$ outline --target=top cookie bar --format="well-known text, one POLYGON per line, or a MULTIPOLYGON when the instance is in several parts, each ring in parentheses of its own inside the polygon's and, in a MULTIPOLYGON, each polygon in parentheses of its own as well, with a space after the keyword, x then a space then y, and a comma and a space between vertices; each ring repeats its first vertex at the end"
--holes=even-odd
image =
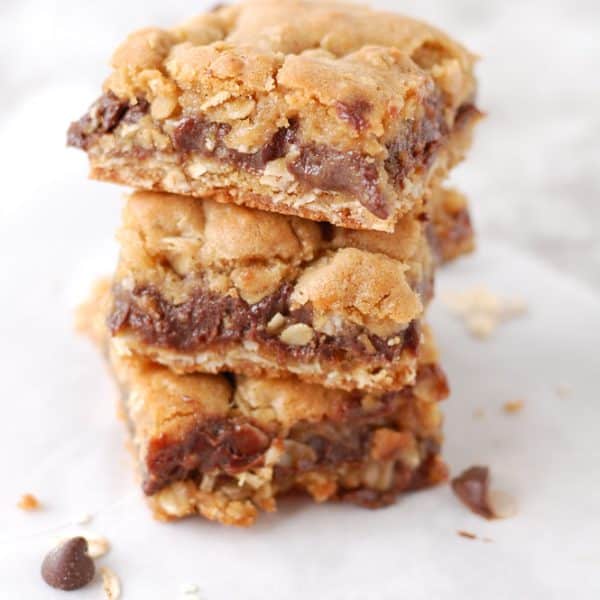
POLYGON ((419 204, 434 180, 462 156, 469 139, 464 135, 480 114, 474 107, 474 56, 434 27, 404 17, 351 4, 300 0, 253 0, 235 6, 218 8, 171 30, 149 28, 134 33, 116 50, 103 94, 69 131, 69 144, 88 151, 92 177, 142 188, 203 197, 217 190, 228 193, 232 202, 352 228, 392 231, 398 218, 419 204))

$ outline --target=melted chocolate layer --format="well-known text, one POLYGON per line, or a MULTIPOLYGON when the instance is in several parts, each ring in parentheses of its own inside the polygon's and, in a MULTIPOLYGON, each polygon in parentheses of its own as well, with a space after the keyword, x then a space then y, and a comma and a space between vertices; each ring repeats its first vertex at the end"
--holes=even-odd
POLYGON ((173 482, 197 477, 216 468, 227 474, 234 474, 245 470, 260 462, 271 441, 271 435, 244 419, 230 419, 220 418, 206 421, 189 431, 183 439, 173 439, 165 435, 152 440, 147 452, 143 488, 145 494, 151 495, 173 482))
POLYGON ((289 309, 289 300, 293 287, 291 283, 285 283, 274 293, 266 297, 258 303, 250 305, 240 298, 218 295, 200 288, 181 304, 174 304, 165 299, 157 289, 151 286, 139 287, 129 291, 117 285, 113 291, 114 303, 109 319, 109 327, 113 335, 123 331, 132 331, 146 344, 183 352, 194 352, 216 343, 238 343, 243 340, 255 341, 272 354, 283 366, 291 359, 303 361, 321 360, 348 364, 358 360, 379 364, 397 359, 404 350, 415 352, 419 342, 419 327, 416 321, 411 322, 401 337, 401 342, 390 347, 386 340, 358 327, 344 335, 332 336, 316 331, 311 342, 302 346, 288 345, 281 341, 277 334, 268 333, 266 325, 277 312, 288 318, 288 324, 302 322, 310 325, 312 321, 312 312, 308 306, 294 312, 289 309), (356 337, 361 333, 365 333, 375 350, 370 352, 356 337))
MULTIPOLYGON (((322 144, 304 143, 299 137, 297 120, 291 119, 289 126, 279 129, 263 147, 253 153, 245 153, 228 147, 224 140, 232 128, 227 124, 212 122, 201 116, 184 116, 176 124, 171 135, 174 148, 182 154, 196 153, 251 172, 261 173, 269 161, 286 156, 293 144, 300 154, 288 164, 288 169, 300 183, 308 188, 350 193, 373 214, 386 219, 390 214, 390 206, 382 191, 376 165, 369 157, 353 151, 345 152, 322 144)), ((406 177, 413 171, 427 168, 449 131, 443 116, 443 103, 439 93, 424 101, 424 118, 408 122, 395 139, 387 144, 388 157, 383 163, 393 185, 401 188, 406 177)), ((68 133, 68 145, 88 150, 101 135, 112 132, 122 120, 134 122, 148 112, 148 102, 141 98, 133 106, 109 92, 99 98, 86 115, 70 126, 68 133)), ((337 114, 359 131, 366 126, 366 118, 371 107, 364 102, 349 106, 338 103, 337 114)), ((476 109, 470 104, 460 108, 456 120, 456 127, 460 127, 476 109)), ((144 160, 151 153, 144 149, 135 153, 138 160, 144 160)))
POLYGON ((389 214, 389 206, 379 186, 379 174, 375 163, 371 162, 364 156, 356 152, 342 152, 323 145, 310 144, 301 146, 299 156, 288 165, 288 169, 296 179, 304 184, 309 188, 317 188, 328 191, 346 192, 356 195, 362 205, 372 213, 381 218, 387 218, 389 214))
POLYGON ((425 117, 421 119, 410 122, 407 126, 388 147, 388 157, 385 162, 385 168, 394 186, 401 187, 406 177, 415 169, 426 169, 431 163, 436 152, 447 135, 449 131, 443 116, 443 105, 441 96, 428 97, 424 102, 425 117))
MULTIPOLYGON (((265 455, 276 435, 268 426, 262 426, 245 416, 201 419, 179 435, 162 434, 152 439, 146 452, 143 490, 149 496, 173 482, 187 480, 198 481, 204 473, 219 471, 224 478, 262 464, 265 455)), ((344 409, 336 416, 317 422, 299 421, 290 430, 286 439, 300 443, 312 451, 298 459, 293 466, 275 466, 274 480, 286 488, 298 473, 321 468, 337 469, 342 464, 365 462, 369 455, 373 434, 379 427, 395 427, 394 416, 402 404, 414 400, 412 386, 401 390, 384 394, 377 409, 365 411, 361 404, 362 393, 356 392, 350 395, 344 409)), ((415 471, 400 463, 396 464, 393 489, 418 488, 428 482, 429 460, 440 454, 439 440, 426 437, 418 442, 425 457, 424 463, 415 471)), ((436 365, 426 365, 419 368, 418 378, 437 389, 438 399, 445 397, 448 391, 445 375, 436 365)), ((369 506, 379 506, 381 498, 377 494, 356 490, 341 498, 369 506)))
POLYGON ((67 137, 67 144, 87 151, 97 140, 101 135, 112 132, 122 121, 134 123, 147 113, 149 105, 145 99, 139 98, 137 104, 131 104, 126 100, 120 100, 113 92, 108 92, 100 97, 80 120, 72 123, 68 130, 67 137))

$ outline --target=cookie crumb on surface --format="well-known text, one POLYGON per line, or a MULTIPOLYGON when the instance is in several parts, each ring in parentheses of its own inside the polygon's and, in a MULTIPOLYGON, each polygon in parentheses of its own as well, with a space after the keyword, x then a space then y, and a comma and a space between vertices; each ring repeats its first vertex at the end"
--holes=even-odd
POLYGON ((478 539, 476 535, 470 532, 462 530, 457 530, 457 534, 462 537, 473 540, 478 539))
POLYGON ((92 521, 93 517, 90 513, 83 513, 76 518, 74 522, 77 525, 86 525, 90 523, 92 521))
POLYGON ((183 584, 180 589, 181 595, 181 600, 200 600, 199 589, 197 585, 193 584, 183 584))
POLYGON ((484 418, 485 414, 485 411, 481 408, 475 408, 473 412, 473 417, 476 419, 480 419, 484 418))
POLYGON ((17 507, 25 511, 33 511, 39 509, 41 506, 41 504, 37 498, 33 494, 27 493, 22 496, 17 504, 17 507))
POLYGON ((116 574, 108 567, 102 567, 100 570, 102 576, 103 588, 106 600, 119 600, 121 593, 120 581, 116 574))
POLYGON ((98 558, 105 555, 110 549, 110 544, 108 540, 104 537, 100 536, 95 537, 86 535, 85 538, 88 543, 88 554, 93 558, 98 558))
POLYGON ((556 392, 559 398, 564 399, 568 398, 571 394, 572 390, 571 386, 563 382, 562 382, 558 384, 556 388, 556 392))
POLYGON ((526 313, 527 309, 526 303, 522 300, 517 298, 502 298, 494 294, 488 289, 482 286, 477 286, 461 292, 450 292, 442 295, 442 300, 453 314, 461 318, 467 329, 473 336, 483 340, 489 338, 502 323, 526 313))
POLYGON ((524 407, 524 401, 520 399, 509 401, 503 405, 503 409, 505 413, 511 414, 515 414, 520 412, 524 407))
POLYGON ((514 516, 518 513, 516 501, 513 496, 500 490, 491 490, 488 494, 488 499, 487 497, 488 504, 494 518, 501 519, 509 518, 514 516))

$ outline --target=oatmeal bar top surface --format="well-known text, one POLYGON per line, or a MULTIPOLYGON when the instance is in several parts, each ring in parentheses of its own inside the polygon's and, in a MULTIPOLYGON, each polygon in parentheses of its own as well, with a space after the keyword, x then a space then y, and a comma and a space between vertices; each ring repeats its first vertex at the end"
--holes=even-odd
POLYGON ((123 226, 119 235, 122 251, 116 279, 127 287, 143 284, 156 286, 170 301, 181 302, 200 282, 214 293, 238 296, 251 305, 277 291, 285 281, 295 282, 290 303, 297 308, 309 302, 315 315, 334 313, 356 324, 408 323, 422 313, 423 305, 419 293, 411 286, 407 276, 416 271, 418 284, 428 257, 423 223, 419 216, 410 215, 400 220, 394 233, 347 230, 298 218, 255 210, 219 202, 219 195, 203 200, 159 193, 136 192, 128 198, 123 217, 123 226))
POLYGON ((355 4, 282 0, 257 0, 217 9, 170 30, 150 28, 133 33, 116 51, 112 60, 113 71, 104 88, 135 103, 140 96, 151 103, 151 116, 156 119, 167 119, 178 111, 207 114, 211 120, 232 125, 227 137, 228 146, 249 152, 265 145, 279 128, 287 126, 289 118, 304 111, 302 128, 310 132, 310 139, 329 143, 348 151, 360 143, 368 154, 384 152, 382 147, 369 148, 369 138, 381 138, 398 115, 412 116, 436 86, 441 92, 447 120, 450 126, 456 110, 473 97, 475 86, 472 72, 474 56, 437 29, 418 21, 391 13, 377 12, 355 4))

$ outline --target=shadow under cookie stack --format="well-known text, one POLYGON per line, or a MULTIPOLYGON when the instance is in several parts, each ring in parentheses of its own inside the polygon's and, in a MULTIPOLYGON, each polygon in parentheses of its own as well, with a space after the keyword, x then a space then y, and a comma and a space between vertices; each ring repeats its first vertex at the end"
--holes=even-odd
POLYGON ((151 28, 134 33, 116 50, 102 96, 68 131, 69 144, 87 151, 92 178, 132 186, 119 234, 120 260, 111 282, 99 284, 83 313, 87 328, 104 350, 120 389, 142 475, 144 491, 157 518, 170 519, 196 514, 227 524, 251 525, 261 511, 275 511, 278 496, 303 490, 316 501, 339 500, 374 508, 392 503, 399 493, 445 481, 448 472, 439 454, 442 437, 439 403, 449 392, 425 313, 433 294, 434 269, 441 263, 473 249, 473 239, 466 202, 459 193, 441 187, 447 172, 463 158, 480 115, 475 105, 474 57, 440 31, 412 19, 348 4, 283 0, 258 0, 216 9, 171 30, 151 28))

